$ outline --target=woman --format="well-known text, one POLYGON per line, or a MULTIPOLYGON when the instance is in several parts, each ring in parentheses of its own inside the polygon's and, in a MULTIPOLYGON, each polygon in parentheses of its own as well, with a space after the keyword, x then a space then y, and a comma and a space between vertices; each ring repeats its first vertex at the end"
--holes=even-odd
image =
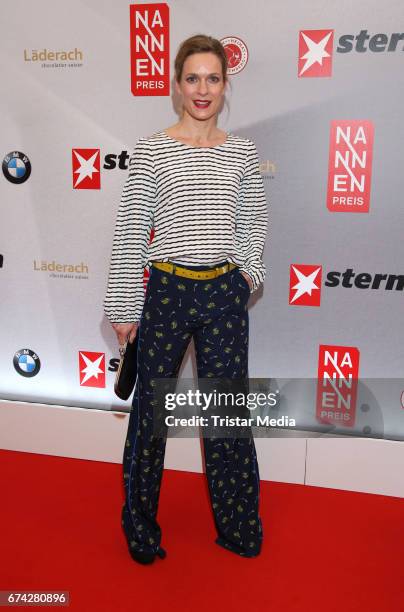
MULTIPOLYGON (((248 376, 248 297, 265 279, 265 267, 262 258, 267 228, 266 200, 255 144, 250 140, 217 129, 218 114, 228 82, 226 53, 217 39, 197 34, 181 43, 175 61, 175 88, 182 98, 183 112, 178 123, 147 138, 140 138, 130 159, 129 172, 123 191, 116 224, 104 310, 121 344, 139 334, 138 374, 129 421, 123 461, 125 501, 122 511, 122 523, 132 558, 141 563, 152 563, 157 555, 163 559, 166 553, 161 547, 161 529, 156 519, 166 440, 153 435, 153 388, 150 382, 153 376, 176 378, 191 337, 195 342, 198 377, 244 378, 248 376), (145 296, 143 282, 144 267, 149 267, 150 273, 145 296), (149 245, 150 230, 154 227, 154 238, 149 245)), ((203 438, 206 472, 217 533, 216 543, 240 556, 253 557, 260 553, 263 534, 259 513, 259 473, 253 436, 239 439, 203 438)))

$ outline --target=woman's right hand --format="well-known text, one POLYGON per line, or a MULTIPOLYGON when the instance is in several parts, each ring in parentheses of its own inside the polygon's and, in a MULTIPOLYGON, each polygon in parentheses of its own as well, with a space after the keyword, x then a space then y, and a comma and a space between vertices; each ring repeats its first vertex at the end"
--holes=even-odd
POLYGON ((129 338, 129 342, 132 343, 135 339, 139 323, 112 323, 112 326, 115 331, 117 335, 118 341, 120 345, 124 345, 126 342, 129 333, 130 334, 129 338))

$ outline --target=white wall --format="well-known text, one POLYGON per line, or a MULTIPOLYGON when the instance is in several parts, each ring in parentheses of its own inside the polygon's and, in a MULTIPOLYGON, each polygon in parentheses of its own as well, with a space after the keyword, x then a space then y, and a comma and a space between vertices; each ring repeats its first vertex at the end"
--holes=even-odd
MULTIPOLYGON (((314 437, 291 438, 288 431, 288 437, 256 439, 261 480, 269 480, 404 497, 404 485, 401 466, 404 460, 404 443, 369 439, 318 438, 314 437)), ((10 450, 117 463, 121 463, 129 415, 124 413, 37 404, 0 401, 0 448, 10 450)), ((165 468, 195 472, 202 472, 201 439, 189 438, 169 438, 167 442, 165 468)))

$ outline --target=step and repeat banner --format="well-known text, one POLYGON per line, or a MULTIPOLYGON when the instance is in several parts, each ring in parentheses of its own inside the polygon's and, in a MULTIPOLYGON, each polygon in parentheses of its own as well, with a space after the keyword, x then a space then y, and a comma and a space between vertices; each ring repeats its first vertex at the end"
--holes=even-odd
MULTIPOLYGON (((315 0, 282 4, 261 0, 249 3, 229 1, 149 3, 43 0, 2 4, 1 187, 0 282, 1 292, 0 397, 4 399, 91 408, 128 410, 131 404, 114 397, 113 384, 119 361, 117 337, 102 312, 116 215, 131 153, 139 137, 146 137, 177 122, 178 103, 173 88, 173 63, 179 44, 191 35, 205 33, 221 40, 228 56, 230 85, 218 127, 255 141, 268 200, 269 230, 264 256, 267 269, 266 284, 250 297, 249 377, 294 380, 293 400, 314 402, 311 414, 313 425, 324 420, 349 430, 359 421, 364 435, 373 433, 376 418, 385 437, 400 439, 404 431, 404 242, 404 171, 403 160, 404 8, 401 2, 389 0, 382 5, 374 0, 332 3, 315 0), (314 392, 307 392, 307 382, 321 380, 314 392), (337 385, 335 376, 356 383, 337 385)), ((192 376, 195 368, 192 346, 181 371, 192 376)))

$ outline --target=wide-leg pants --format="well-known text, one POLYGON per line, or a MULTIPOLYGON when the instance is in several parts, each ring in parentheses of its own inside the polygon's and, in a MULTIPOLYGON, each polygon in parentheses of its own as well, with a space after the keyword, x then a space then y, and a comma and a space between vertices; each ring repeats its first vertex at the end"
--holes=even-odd
MULTIPOLYGON (((166 438, 153 436, 153 378, 177 377, 185 353, 192 337, 195 344, 198 378, 207 377, 246 378, 248 374, 248 356, 249 322, 247 304, 250 293, 248 283, 237 268, 209 280, 185 278, 151 267, 142 314, 138 330, 138 376, 134 393, 123 457, 123 469, 125 500, 122 510, 122 524, 129 546, 137 551, 156 552, 161 542, 162 531, 157 519, 159 496, 165 456, 166 438)), ((253 435, 241 438, 203 438, 206 474, 217 535, 216 543, 242 556, 253 557, 259 554, 263 537, 262 523, 259 514, 260 478, 253 435)), ((192 266, 193 269, 206 269, 214 266, 192 266)))

